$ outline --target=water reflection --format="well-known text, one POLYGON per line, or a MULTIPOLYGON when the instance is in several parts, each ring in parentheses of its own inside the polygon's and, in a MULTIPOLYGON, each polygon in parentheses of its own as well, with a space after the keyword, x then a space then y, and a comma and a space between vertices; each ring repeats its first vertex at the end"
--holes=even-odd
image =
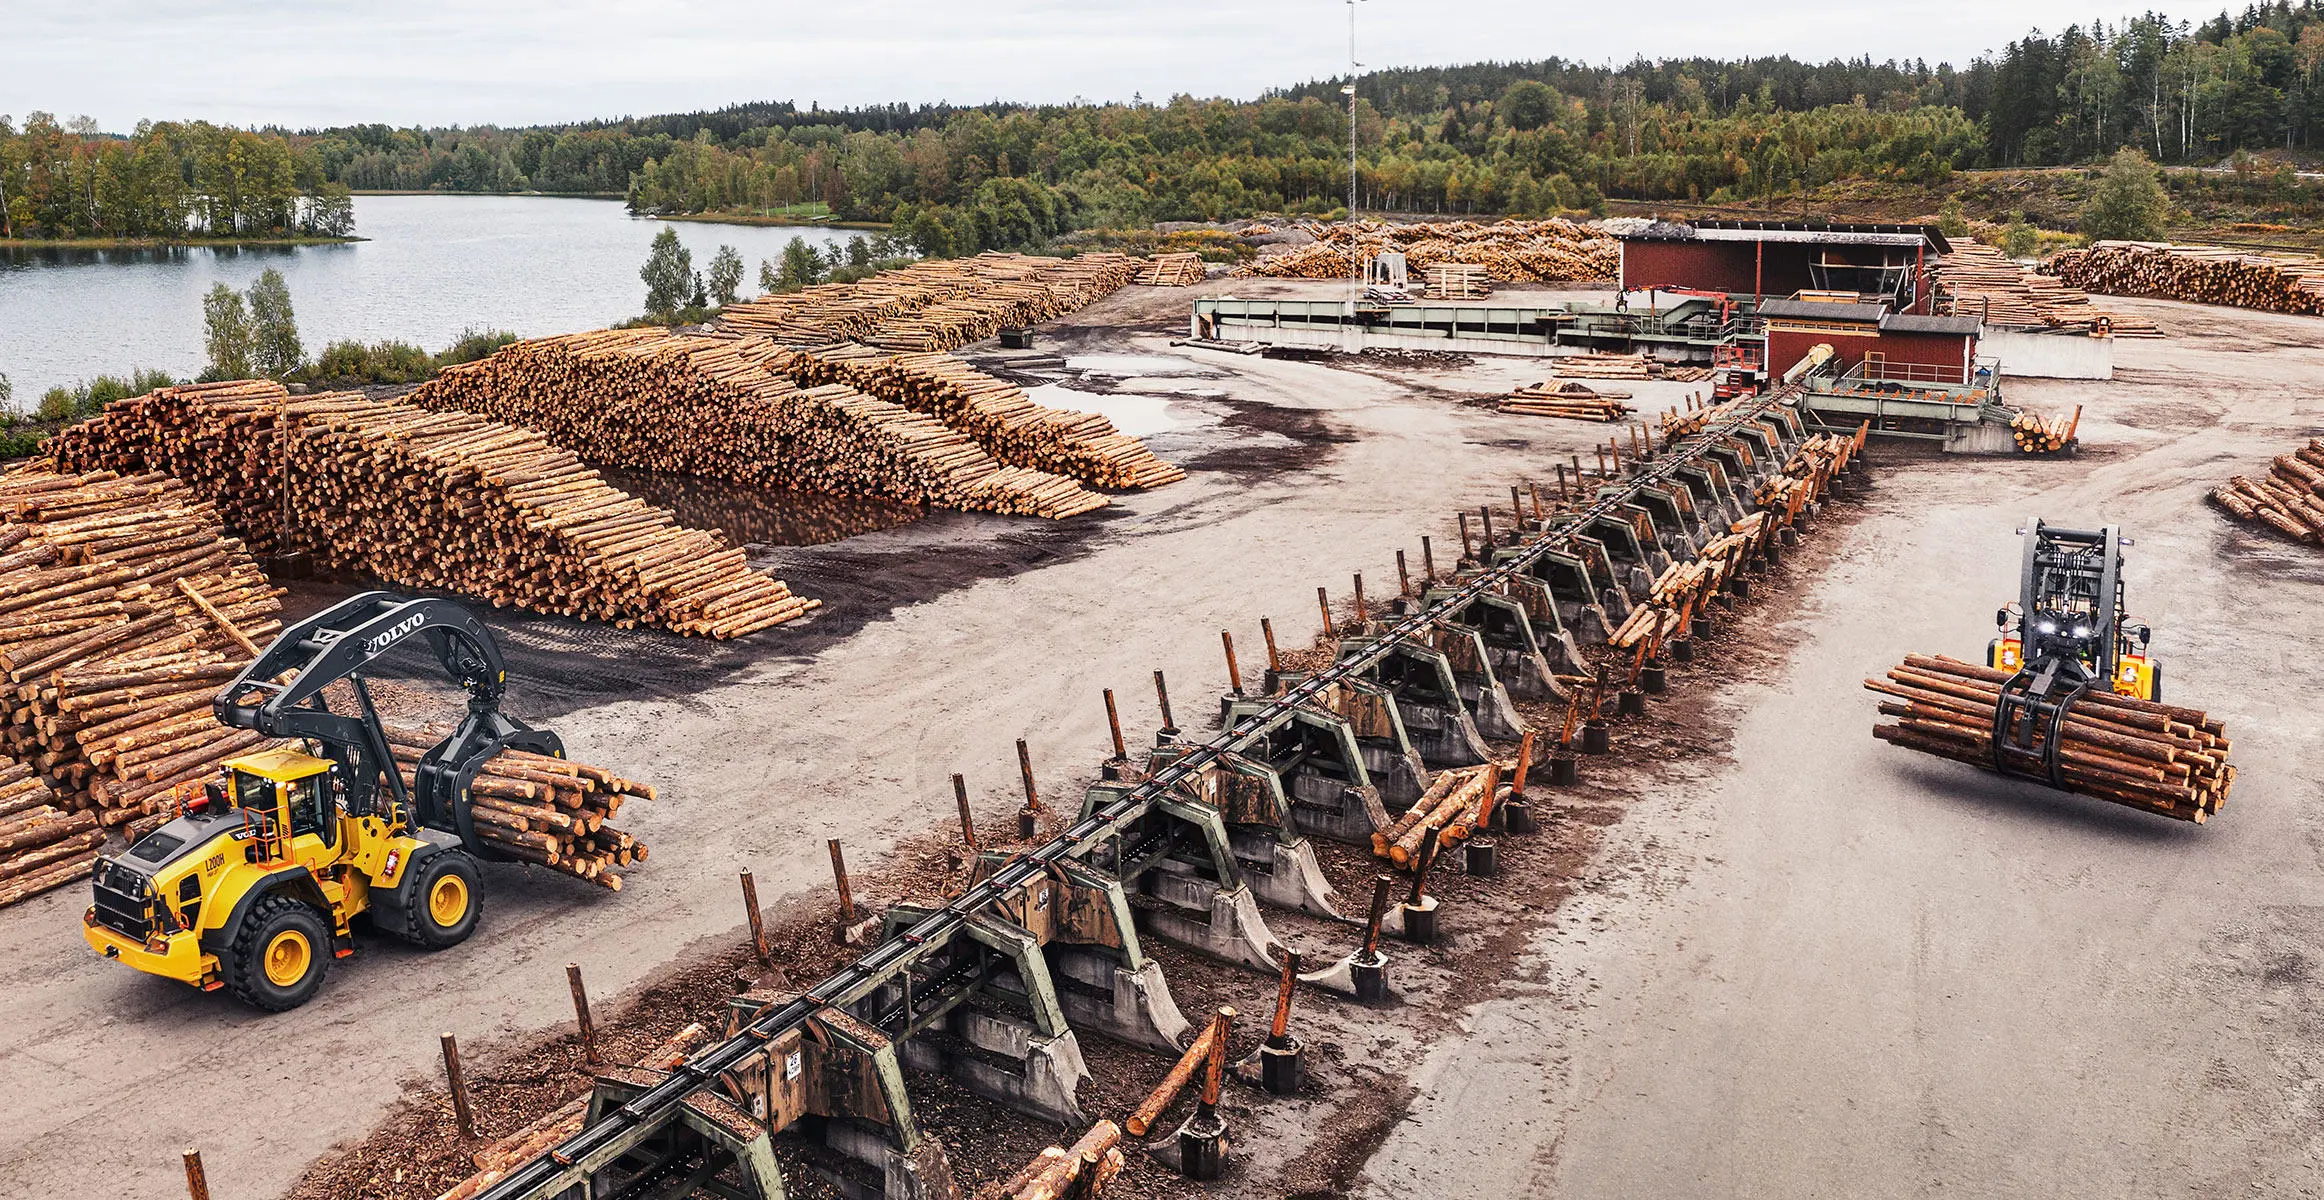
POLYGON ((610 484, 640 499, 671 510, 684 526, 720 529, 738 544, 772 546, 818 545, 904 525, 926 514, 922 507, 893 501, 754 487, 714 479, 672 474, 599 468, 610 484))

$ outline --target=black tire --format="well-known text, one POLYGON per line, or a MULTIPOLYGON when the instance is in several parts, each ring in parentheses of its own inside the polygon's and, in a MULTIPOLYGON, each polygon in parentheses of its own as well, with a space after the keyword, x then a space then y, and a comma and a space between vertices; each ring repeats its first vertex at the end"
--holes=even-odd
POLYGON ((444 850, 423 860, 405 889, 403 914, 407 940, 432 951, 447 948, 465 941, 475 929, 481 910, 480 873, 474 858, 460 850, 444 850), (444 894, 439 890, 456 888, 465 902, 457 914, 446 921, 447 910, 437 904, 444 894))
POLYGON ((229 990, 243 1002, 270 1012, 281 1012, 303 1005, 320 989, 334 952, 328 920, 313 906, 292 896, 276 893, 261 898, 246 915, 232 945, 225 973, 229 990), (304 955, 292 964, 290 945, 303 938, 304 955))
POLYGON ((2164 702, 2163 693, 2163 677, 2160 665, 2150 663, 2148 667, 2151 676, 2150 683, 2151 701, 2159 704, 2164 702))

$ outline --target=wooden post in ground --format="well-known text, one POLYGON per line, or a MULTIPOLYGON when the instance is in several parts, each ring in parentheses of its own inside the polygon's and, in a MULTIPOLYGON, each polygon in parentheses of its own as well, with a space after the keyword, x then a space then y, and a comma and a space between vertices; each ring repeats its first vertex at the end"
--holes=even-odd
POLYGON ((567 969, 569 987, 574 1004, 585 1064, 595 1067, 600 1061, 595 1033, 581 970, 576 963, 567 963, 567 969))
POLYGON ((468 1139, 475 1137, 474 1120, 463 1069, 454 1034, 445 1031, 439 1038, 458 1131, 461 1138, 468 1139))

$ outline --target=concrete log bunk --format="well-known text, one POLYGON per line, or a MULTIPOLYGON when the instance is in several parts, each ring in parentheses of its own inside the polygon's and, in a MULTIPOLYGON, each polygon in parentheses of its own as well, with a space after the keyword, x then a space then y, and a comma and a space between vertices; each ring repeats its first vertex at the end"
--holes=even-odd
POLYGON ((218 502, 228 528, 262 553, 305 552, 319 570, 417 588, 453 591, 507 607, 718 638, 736 637, 797 618, 818 603, 792 594, 782 582, 748 568, 743 551, 715 532, 685 529, 667 512, 615 490, 579 458, 536 433, 456 413, 442 414, 350 393, 292 397, 278 384, 261 381, 169 388, 109 405, 104 414, 56 435, 49 449, 61 468, 164 471, 218 502))
MULTIPOLYGON (((2092 690, 2076 702, 2059 731, 2061 742, 2060 782, 2065 790, 2200 824, 2219 811, 2232 785, 2236 769, 2226 761, 2231 745, 2221 724, 2200 711, 2092 690)), ((1993 729, 2001 688, 2014 674, 1944 657, 1913 655, 1880 680, 1866 680, 1866 688, 1894 699, 1880 703, 1880 713, 1895 723, 1874 726, 1874 736, 1891 743, 1990 769, 1994 762, 1993 729)))
MULTIPOLYGON (((1316 866, 1312 838, 1402 847, 1414 866, 1497 825, 1517 830, 1535 744, 1544 762, 1571 761, 1579 714, 1610 724, 1582 694, 1638 685, 1632 661, 1662 662, 1718 613, 1785 546, 1854 469, 1859 438, 1812 437, 1773 400, 1715 405, 1688 435, 1644 446, 1626 465, 1564 487, 1557 512, 1540 502, 1485 530, 1452 571, 1338 619, 1328 604, 1319 665, 1300 670, 1270 642, 1266 669, 1248 689, 1227 637, 1230 689, 1219 701, 1225 731, 1204 744, 1184 740, 1157 674, 1164 721, 1150 751, 1134 754, 1115 724, 1114 751, 1063 832, 1011 852, 975 846, 967 889, 943 901, 891 906, 866 954, 809 988, 754 985, 730 1002, 727 1038, 689 1056, 682 1070, 601 1070, 590 1102, 503 1144, 447 1200, 554 1196, 581 1181, 616 1182, 711 1162, 736 1165, 745 1195, 778 1195, 772 1138, 801 1139, 809 1163, 851 1195, 957 1197, 945 1151, 913 1119, 903 1069, 943 1072, 990 1099, 1092 1133, 1074 1148, 1051 1151, 987 1194, 1020 1197, 1081 1194, 1120 1136, 1082 1110, 1080 1035, 1097 1034, 1191 1063, 1200 1044, 1145 943, 1159 937, 1239 965, 1361 998, 1390 991, 1381 937, 1435 912, 1433 898, 1391 914, 1380 882, 1360 949, 1336 965, 1304 974, 1263 915, 1271 907, 1354 920, 1316 866), (1645 642, 1642 659, 1608 647, 1598 675, 1562 679, 1523 667, 1550 640, 1573 645, 1564 615, 1577 582, 1598 605, 1594 575, 1633 612, 1681 611, 1684 628, 1645 642), (1507 702, 1511 687, 1566 698, 1568 718, 1561 730, 1527 731, 1507 702), (1500 720, 1525 741, 1517 762, 1489 761, 1477 727, 1500 720), (1612 576, 1616 553, 1664 568, 1635 585, 1612 576), (1411 737, 1408 721, 1425 711, 1440 722, 1433 736, 1411 737), (1631 533, 1611 552, 1603 519, 1631 533), (1659 511, 1636 503, 1651 490, 1663 494, 1659 511), (1401 781, 1388 802, 1375 775, 1401 781), (1739 489, 1740 519, 1722 515, 1739 489), (1651 513, 1682 514, 1660 529, 1651 513)), ((1178 1134, 1180 1164, 1191 1173, 1224 1163, 1226 1137, 1206 1098, 1178 1134)), ((1191 1069, 1171 1072, 1137 1125, 1155 1123, 1191 1069)), ((1044 804, 1023 758, 1028 812, 1044 804)), ((1288 1045, 1282 1006, 1268 1045, 1288 1045)))
POLYGON ((2268 475, 2254 478, 2238 474, 2209 494, 2212 502, 2244 522, 2263 525, 2299 543, 2312 546, 2324 539, 2324 438, 2311 438, 2306 444, 2274 459, 2268 475))

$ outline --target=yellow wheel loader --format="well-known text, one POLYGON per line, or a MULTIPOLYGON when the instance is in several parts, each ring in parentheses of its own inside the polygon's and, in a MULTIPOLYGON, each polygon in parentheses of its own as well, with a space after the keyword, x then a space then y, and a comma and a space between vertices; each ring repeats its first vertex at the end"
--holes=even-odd
POLYGON ((371 591, 293 625, 218 694, 213 709, 222 723, 281 739, 302 739, 304 747, 271 749, 231 759, 217 780, 180 785, 174 818, 93 869, 93 904, 84 915, 84 939, 102 956, 206 990, 224 989, 270 1012, 297 1007, 317 993, 332 961, 352 955, 354 921, 433 950, 457 945, 474 931, 481 909, 479 858, 506 858, 476 835, 467 791, 477 769, 505 748, 562 757, 561 740, 498 712, 506 675, 496 646, 481 620, 457 603, 371 591), (360 672, 414 634, 426 640, 447 672, 468 694, 468 714, 454 733, 424 755, 407 790, 360 672), (330 712, 324 689, 342 679, 349 681, 357 712, 330 712))

